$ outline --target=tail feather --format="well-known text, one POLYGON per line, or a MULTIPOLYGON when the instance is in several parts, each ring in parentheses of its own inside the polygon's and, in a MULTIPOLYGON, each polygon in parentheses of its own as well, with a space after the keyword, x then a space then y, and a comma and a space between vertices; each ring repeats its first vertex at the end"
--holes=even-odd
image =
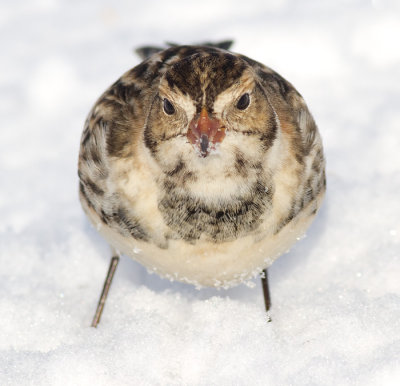
MULTIPOLYGON (((144 60, 156 53, 162 51, 166 49, 166 47, 152 46, 143 46, 136 49, 135 50, 136 54, 143 60, 144 60)), ((228 50, 230 49, 233 43, 233 40, 226 40, 219 42, 215 43, 211 42, 204 42, 198 45, 202 46, 206 46, 215 47, 223 49, 228 50)), ((167 47, 175 47, 180 45, 175 43, 170 42, 166 42, 167 47)))

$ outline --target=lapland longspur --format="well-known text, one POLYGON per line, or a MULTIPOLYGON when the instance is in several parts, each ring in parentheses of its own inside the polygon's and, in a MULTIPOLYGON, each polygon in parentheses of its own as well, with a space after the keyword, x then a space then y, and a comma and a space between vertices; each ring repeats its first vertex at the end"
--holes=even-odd
MULTIPOLYGON (((147 47, 138 50, 145 60, 123 75, 98 100, 89 114, 82 136, 79 160, 80 200, 87 216, 114 249, 133 258, 161 276, 200 286, 231 287, 261 273, 280 255, 291 247, 309 226, 321 204, 325 190, 325 164, 321 139, 315 123, 302 97, 290 83, 271 69, 245 56, 228 51, 229 41, 218 45, 172 46, 166 49, 147 47)), ((112 271, 116 268, 115 256, 112 271)))

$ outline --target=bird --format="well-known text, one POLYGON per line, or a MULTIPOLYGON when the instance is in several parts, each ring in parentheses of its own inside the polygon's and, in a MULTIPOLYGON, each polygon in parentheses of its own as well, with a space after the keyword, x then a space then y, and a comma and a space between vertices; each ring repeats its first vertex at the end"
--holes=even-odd
POLYGON ((97 327, 120 254, 129 256, 160 276, 201 287, 232 287, 262 274, 266 310, 271 306, 266 269, 303 236, 321 206, 326 189, 325 160, 321 137, 315 122, 303 98, 294 86, 272 69, 248 57, 231 51, 231 41, 193 45, 168 44, 165 48, 148 46, 136 49, 143 61, 126 72, 101 95, 88 115, 81 138, 78 166, 80 202, 89 220, 114 250, 107 277, 92 326, 97 327))

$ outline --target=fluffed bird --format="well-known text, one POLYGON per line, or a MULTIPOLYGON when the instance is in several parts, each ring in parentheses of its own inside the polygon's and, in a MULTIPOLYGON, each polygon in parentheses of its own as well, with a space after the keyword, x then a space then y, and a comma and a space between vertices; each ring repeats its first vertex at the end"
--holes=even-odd
MULTIPOLYGON (((79 159, 80 200, 84 210, 91 222, 118 254, 128 255, 162 277, 196 285, 228 288, 254 277, 267 269, 277 257, 288 250, 305 232, 320 207, 326 189, 325 164, 321 139, 316 125, 302 97, 290 83, 268 67, 245 56, 228 51, 230 42, 212 45, 184 46, 171 45, 168 49, 145 47, 138 50, 144 61, 121 76, 97 101, 88 116, 82 136, 79 159)), ((114 256, 93 325, 97 325, 118 258, 114 256)), ((264 292, 267 309, 269 305, 268 286, 264 275, 264 292)))

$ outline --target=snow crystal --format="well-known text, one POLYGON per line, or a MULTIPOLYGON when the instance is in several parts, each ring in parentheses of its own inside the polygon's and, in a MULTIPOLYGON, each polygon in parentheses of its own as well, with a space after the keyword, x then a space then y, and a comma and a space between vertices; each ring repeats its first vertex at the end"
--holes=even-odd
POLYGON ((142 251, 140 248, 136 247, 133 248, 133 253, 138 254, 140 254, 142 251))

